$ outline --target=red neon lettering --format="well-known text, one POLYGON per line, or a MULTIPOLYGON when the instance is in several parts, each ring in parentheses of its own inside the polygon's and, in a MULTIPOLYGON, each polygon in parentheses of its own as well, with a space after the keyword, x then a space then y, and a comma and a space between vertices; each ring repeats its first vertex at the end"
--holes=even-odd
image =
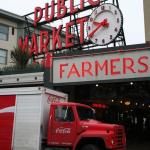
POLYGON ((58 0, 57 5, 57 19, 59 19, 63 18, 66 14, 67 13, 67 9, 65 5, 65 0, 58 0))
POLYGON ((54 17, 55 8, 54 3, 54 1, 52 0, 51 3, 51 12, 49 16, 49 4, 47 2, 45 5, 45 21, 50 22, 51 22, 54 17))
POLYGON ((72 34, 70 34, 70 28, 74 23, 74 21, 67 23, 66 26, 66 47, 71 47, 75 44, 72 42, 72 38, 75 36, 72 34))
POLYGON ((48 52, 48 50, 49 38, 48 31, 40 31, 40 53, 44 53, 48 52))
POLYGON ((47 70, 48 69, 52 67, 52 54, 48 53, 47 53, 45 57, 45 62, 44 66, 47 70))
POLYGON ((92 107, 99 108, 105 108, 103 109, 108 108, 108 106, 104 104, 94 104, 96 103, 92 104, 92 107))
POLYGON ((22 50, 23 53, 27 48, 28 50, 29 43, 29 39, 27 35, 25 38, 25 39, 24 41, 22 37, 19 37, 18 43, 18 47, 22 50))
POLYGON ((59 70, 59 74, 60 80, 63 76, 63 72, 65 71, 64 68, 64 67, 68 66, 67 62, 66 64, 60 64, 59 70))
POLYGON ((53 32, 52 37, 52 49, 55 50, 56 49, 56 45, 58 42, 58 48, 61 49, 62 47, 61 39, 60 38, 60 34, 62 27, 62 25, 60 25, 58 29, 58 31, 54 26, 52 29, 53 32))
POLYGON ((36 27, 38 22, 40 21, 43 15, 43 11, 41 7, 36 7, 34 11, 34 26, 36 27))
POLYGON ((23 43, 23 38, 21 37, 19 37, 18 42, 18 48, 22 49, 23 43))
POLYGON ((87 61, 83 62, 82 63, 82 77, 85 77, 86 73, 90 75, 91 76, 93 76, 92 71, 92 66, 91 62, 87 61))
POLYGON ((92 0, 88 0, 89 4, 93 5, 91 6, 96 6, 100 4, 100 0, 94 0, 96 1, 92 0))
POLYGON ((84 40, 84 22, 85 22, 89 19, 86 17, 80 19, 79 20, 78 18, 77 23, 80 24, 80 44, 83 44, 84 40))
POLYGON ((80 0, 80 10, 84 10, 84 0, 80 0))
POLYGON ((74 8, 74 0, 70 0, 70 14, 73 14, 77 12, 78 10, 78 8, 74 8))
POLYGON ((120 62, 120 58, 114 58, 116 59, 111 59, 110 61, 111 71, 111 75, 116 75, 120 74, 120 71, 118 71, 114 70, 118 67, 115 65, 115 63, 120 62))
POLYGON ((133 73, 136 73, 133 67, 134 67, 134 62, 132 58, 123 58, 123 74, 126 74, 128 69, 129 70, 133 73))
POLYGON ((37 37, 35 33, 33 33, 32 36, 30 48, 30 56, 33 54, 38 55, 38 50, 37 37))
POLYGON ((148 59, 148 57, 147 56, 143 56, 138 59, 138 62, 142 67, 143 65, 143 69, 138 69, 139 74, 140 73, 144 73, 148 71, 148 63, 147 65, 145 61, 144 63, 144 59, 146 62, 148 59))
POLYGON ((71 76, 76 75, 78 77, 80 77, 80 75, 77 68, 75 64, 74 63, 71 67, 71 68, 68 74, 67 78, 70 78, 71 76))
POLYGON ((102 72, 103 69, 105 69, 105 75, 108 75, 108 62, 109 61, 105 60, 102 65, 97 61, 95 61, 95 73, 97 77, 99 74, 99 68, 102 72))

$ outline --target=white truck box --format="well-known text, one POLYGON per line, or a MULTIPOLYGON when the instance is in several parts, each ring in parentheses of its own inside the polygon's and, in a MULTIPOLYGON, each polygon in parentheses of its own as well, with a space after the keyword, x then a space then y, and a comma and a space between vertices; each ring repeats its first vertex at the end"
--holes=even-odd
POLYGON ((0 89, 0 150, 40 150, 41 143, 41 139, 42 137, 46 137, 47 133, 47 127, 50 108, 50 104, 53 102, 58 101, 67 101, 68 96, 64 93, 49 89, 42 87, 23 87, 19 88, 6 88, 0 89))

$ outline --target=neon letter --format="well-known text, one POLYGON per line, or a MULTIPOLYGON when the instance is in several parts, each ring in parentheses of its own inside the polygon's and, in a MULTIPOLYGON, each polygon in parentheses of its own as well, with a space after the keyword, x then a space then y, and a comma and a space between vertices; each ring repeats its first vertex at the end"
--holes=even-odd
POLYGON ((56 45, 58 42, 58 48, 61 49, 62 47, 61 39, 60 38, 60 34, 62 27, 62 25, 60 25, 58 29, 58 31, 54 26, 52 29, 53 32, 52 37, 52 49, 55 50, 56 49, 56 45))
POLYGON ((71 68, 68 74, 67 78, 70 78, 70 76, 75 75, 78 77, 80 77, 80 75, 77 68, 75 64, 74 63, 71 67, 71 68))
POLYGON ((72 38, 75 36, 72 34, 70 34, 70 28, 73 24, 74 26, 74 21, 67 23, 66 24, 66 47, 71 47, 75 44, 72 42, 72 38))
POLYGON ((88 0, 89 4, 93 6, 98 6, 100 4, 100 0, 94 0, 96 1, 92 0, 88 0))
POLYGON ((66 64, 60 64, 59 71, 59 75, 61 80, 63 76, 63 74, 64 70, 65 72, 64 67, 68 66, 67 62, 66 64))
POLYGON ((29 44, 29 40, 28 36, 26 36, 24 42, 22 37, 19 37, 18 43, 18 47, 24 52, 27 48, 28 49, 29 44))
POLYGON ((48 48, 49 40, 48 31, 40 31, 40 53, 44 53, 48 52, 48 48))
POLYGON ((126 74, 127 73, 127 69, 131 71, 132 73, 136 73, 133 67, 134 67, 134 62, 132 58, 123 58, 123 74, 126 74))
POLYGON ((138 63, 142 66, 143 66, 143 69, 138 69, 139 74, 140 73, 144 73, 148 71, 148 64, 145 64, 147 63, 142 61, 146 60, 144 61, 148 60, 148 57, 147 56, 143 56, 138 59, 138 63))
POLYGON ((45 21, 50 22, 51 22, 54 17, 55 8, 54 3, 54 2, 53 0, 51 2, 51 13, 49 18, 49 6, 48 5, 50 4, 46 3, 45 6, 45 21))
POLYGON ((115 63, 120 62, 120 58, 114 58, 116 59, 111 59, 110 62, 111 71, 111 75, 116 75, 120 74, 120 71, 118 71, 114 70, 118 67, 115 65, 115 63))
POLYGON ((73 14, 77 12, 78 10, 78 8, 74 8, 74 0, 70 0, 70 13, 73 14))
POLYGON ((84 22, 85 22, 89 19, 86 17, 80 19, 79 20, 78 18, 77 23, 80 24, 80 44, 83 44, 84 40, 84 22))
POLYGON ((38 55, 38 50, 37 37, 35 33, 34 34, 33 32, 32 37, 30 48, 30 56, 33 54, 38 55))
POLYGON ((100 68, 101 72, 105 67, 105 75, 108 75, 108 62, 109 61, 105 60, 102 65, 97 61, 95 61, 95 72, 96 76, 98 76, 99 70, 100 68))
POLYGON ((57 19, 59 19, 63 18, 66 14, 67 13, 67 9, 65 5, 65 0, 58 0, 57 5, 57 19))
POLYGON ((82 77, 86 77, 85 76, 86 73, 90 75, 91 76, 93 76, 92 71, 92 66, 91 62, 87 61, 83 62, 82 63, 82 77))
POLYGON ((34 26, 36 27, 38 22, 40 21, 43 15, 43 11, 41 7, 36 7, 34 11, 34 26))

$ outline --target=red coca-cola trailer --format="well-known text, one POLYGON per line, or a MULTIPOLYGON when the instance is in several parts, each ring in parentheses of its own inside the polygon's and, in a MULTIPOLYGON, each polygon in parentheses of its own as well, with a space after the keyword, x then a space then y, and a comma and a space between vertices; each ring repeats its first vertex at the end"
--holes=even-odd
POLYGON ((41 135, 40 131, 44 132, 42 134, 43 138, 46 136, 47 128, 49 113, 50 104, 54 102, 62 101, 66 101, 67 99, 67 94, 66 94, 56 91, 42 87, 22 87, 20 88, 8 88, 0 89, 0 150, 39 150, 41 146, 41 135))

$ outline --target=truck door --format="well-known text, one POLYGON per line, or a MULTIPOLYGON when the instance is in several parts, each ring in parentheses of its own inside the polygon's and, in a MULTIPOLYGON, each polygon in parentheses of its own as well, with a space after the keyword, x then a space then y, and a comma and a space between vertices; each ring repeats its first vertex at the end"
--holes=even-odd
POLYGON ((9 96, 5 95, 7 96, 0 96, 0 150, 12 150, 12 144, 13 136, 14 120, 14 114, 15 106, 16 96, 14 95, 7 95, 9 96))
POLYGON ((62 105, 64 106, 55 106, 54 111, 54 117, 52 123, 52 129, 51 140, 52 144, 62 146, 71 146, 76 138, 76 122, 74 114, 73 107, 69 106, 68 106, 62 105))

